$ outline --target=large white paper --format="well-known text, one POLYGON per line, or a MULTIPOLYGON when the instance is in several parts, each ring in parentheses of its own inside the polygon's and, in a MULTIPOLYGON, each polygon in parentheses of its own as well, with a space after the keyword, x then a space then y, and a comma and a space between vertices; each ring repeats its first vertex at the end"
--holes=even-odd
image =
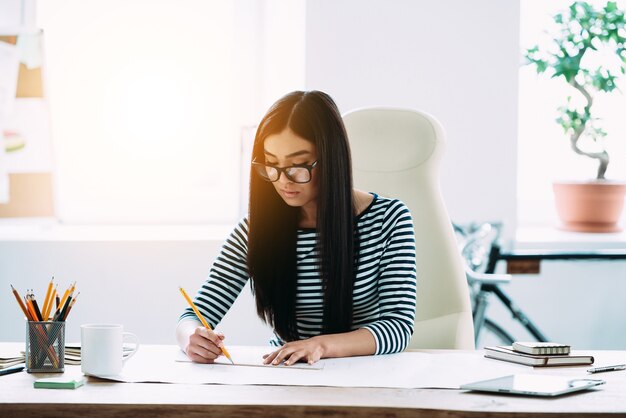
MULTIPOLYGON (((290 369, 321 370, 324 366, 324 361, 312 364, 302 363, 297 363, 289 366, 285 366, 284 363, 276 366, 263 363, 263 357, 259 355, 259 351, 258 347, 249 347, 241 346, 236 348, 236 356, 231 354, 234 364, 229 361, 225 356, 220 356, 215 360, 215 364, 219 364, 227 366, 262 367, 285 367, 290 369)), ((174 361, 191 363, 193 361, 187 357, 180 349, 174 361)), ((265 348, 265 353, 269 352, 269 349, 265 348)))
POLYGON ((43 62, 42 41, 42 31, 36 31, 31 33, 21 33, 18 37, 16 46, 18 50, 19 58, 20 62, 24 63, 27 68, 30 69, 41 67, 43 62))
POLYGON ((5 158, 8 173, 18 173, 51 172, 53 168, 51 138, 48 111, 44 98, 20 98, 15 100, 12 113, 5 126, 6 157, 5 158))
POLYGON ((3 126, 12 110, 12 106, 16 96, 19 67, 19 58, 17 46, 4 42, 0 41, 0 126, 3 126))
MULTIPOLYGON (((171 346, 143 346, 135 356, 126 362, 122 374, 105 378, 122 382, 152 382, 198 384, 267 385, 399 388, 443 388, 458 389, 461 384, 497 377, 522 371, 528 371, 528 367, 485 359, 474 354, 449 352, 444 354, 432 354, 417 352, 407 352, 389 355, 356 357, 335 359, 326 359, 319 361, 323 368, 314 370, 306 370, 287 367, 235 367, 222 364, 212 364, 208 365, 176 361, 179 349, 171 346), (489 367, 485 367, 485 362, 489 362, 489 367)), ((229 351, 234 360, 253 354, 261 358, 263 354, 270 352, 270 347, 229 347, 229 351)))

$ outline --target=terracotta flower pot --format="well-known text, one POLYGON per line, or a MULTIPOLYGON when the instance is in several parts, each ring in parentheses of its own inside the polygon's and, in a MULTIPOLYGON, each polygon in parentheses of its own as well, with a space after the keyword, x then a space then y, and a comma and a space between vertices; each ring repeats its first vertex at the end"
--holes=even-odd
POLYGON ((584 182, 553 182, 557 212, 562 223, 562 229, 581 232, 617 232, 622 230, 618 224, 624 204, 624 197, 626 193, 626 183, 602 180, 584 182))

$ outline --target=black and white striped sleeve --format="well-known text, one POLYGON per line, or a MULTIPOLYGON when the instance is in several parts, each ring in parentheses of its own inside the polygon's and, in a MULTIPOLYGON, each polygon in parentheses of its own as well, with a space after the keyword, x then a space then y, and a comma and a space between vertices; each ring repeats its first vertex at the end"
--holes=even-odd
POLYGON ((376 341, 376 354, 385 354, 403 351, 407 346, 412 335, 414 325, 416 305, 416 269, 415 236, 412 218, 408 209, 402 202, 394 200, 386 212, 381 233, 385 235, 385 247, 381 256, 378 286, 378 295, 380 316, 378 320, 363 327, 372 332, 376 341))
MULTIPOLYGON (((219 254, 211 267, 208 277, 202 286, 195 295, 194 303, 210 325, 215 328, 233 304, 248 280, 249 276, 246 262, 247 254, 247 245, 248 227, 247 220, 243 218, 234 229, 224 243, 219 254)), ((179 318, 179 322, 192 319, 198 320, 191 308, 187 308, 179 318)))

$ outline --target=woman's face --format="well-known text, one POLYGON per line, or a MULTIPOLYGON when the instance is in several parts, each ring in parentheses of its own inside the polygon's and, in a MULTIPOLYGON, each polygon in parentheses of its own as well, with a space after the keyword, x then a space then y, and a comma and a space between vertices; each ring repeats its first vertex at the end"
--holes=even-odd
MULTIPOLYGON (((281 168, 300 165, 310 165, 317 160, 316 149, 314 144, 296 135, 291 129, 287 128, 280 133, 269 135, 264 142, 264 146, 265 164, 276 166, 281 168)), ((313 168, 311 172, 311 181, 307 183, 296 183, 288 179, 284 173, 281 173, 280 178, 276 181, 272 183, 278 193, 288 205, 295 207, 316 206, 318 189, 317 184, 318 184, 317 169, 313 168)))

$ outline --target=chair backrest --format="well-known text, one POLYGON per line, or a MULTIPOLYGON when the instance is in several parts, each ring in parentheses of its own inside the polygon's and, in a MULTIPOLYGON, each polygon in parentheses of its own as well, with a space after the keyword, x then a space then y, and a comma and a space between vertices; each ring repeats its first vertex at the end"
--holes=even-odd
POLYGON ((400 199, 408 206, 412 214, 415 227, 418 288, 415 330, 408 348, 433 348, 474 349, 474 337, 471 306, 465 272, 449 216, 442 197, 439 184, 439 165, 445 146, 445 136, 442 126, 432 116, 416 110, 384 108, 365 108, 346 113, 343 117, 346 126, 352 154, 354 182, 356 189, 375 192, 381 195, 400 199))

